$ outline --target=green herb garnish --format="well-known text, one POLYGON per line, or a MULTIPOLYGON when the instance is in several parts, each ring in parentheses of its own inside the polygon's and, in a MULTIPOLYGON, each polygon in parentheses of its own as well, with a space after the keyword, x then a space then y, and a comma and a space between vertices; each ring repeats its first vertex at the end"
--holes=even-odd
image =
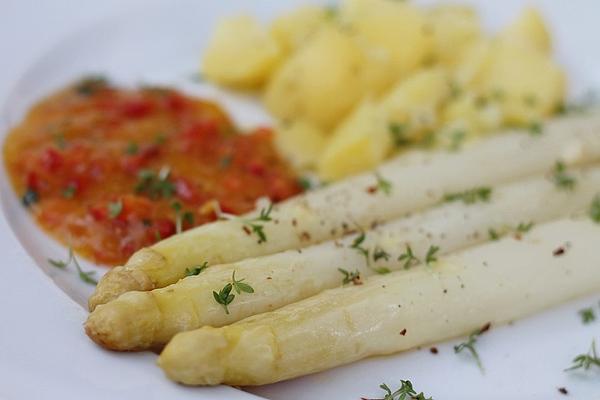
POLYGON ((239 295, 243 292, 248 293, 254 293, 254 289, 248 284, 243 282, 245 279, 237 280, 235 278, 235 269, 232 274, 231 282, 227 283, 219 292, 213 291, 213 296, 216 302, 224 307, 226 314, 229 314, 228 305, 235 299, 235 295, 230 292, 234 289, 239 295))
POLYGON ((596 195, 594 198, 590 207, 589 214, 593 221, 597 223, 600 223, 600 195, 596 195))
POLYGON ((534 225, 535 224, 531 221, 527 223, 522 222, 517 225, 516 230, 517 233, 526 233, 530 231, 534 225))
POLYGON ((437 261, 437 257, 436 253, 441 249, 437 246, 431 245, 428 250, 426 254, 426 260, 425 258, 426 265, 430 265, 432 263, 437 261))
POLYGON ((74 265, 78 273, 79 278, 86 283, 90 284, 97 285, 98 281, 92 277, 97 272, 93 271, 83 271, 77 259, 74 255, 74 253, 71 247, 69 247, 67 260, 62 260, 48 259, 48 262, 53 266, 57 268, 64 269, 70 265, 70 263, 74 265))
POLYGON ((58 149, 63 150, 66 148, 66 141, 65 137, 63 133, 56 133, 54 136, 54 142, 58 149))
POLYGON ((600 367, 600 359, 597 353, 595 344, 595 340, 593 340, 590 349, 587 354, 581 354, 576 356, 572 361, 573 365, 564 371, 569 371, 581 369, 588 371, 592 366, 600 367))
POLYGON ((155 200, 161 198, 171 198, 175 192, 175 186, 170 180, 170 168, 163 167, 158 174, 151 170, 141 170, 138 174, 138 182, 135 187, 136 194, 144 194, 155 200))
POLYGON ((458 151, 462 145, 462 144, 466 138, 466 132, 462 130, 458 130, 453 132, 450 138, 450 144, 449 149, 452 151, 458 151))
POLYGON ((368 265, 369 263, 369 250, 363 247, 362 246, 363 241, 364 242, 366 238, 366 234, 362 231, 361 234, 355 238, 350 247, 351 248, 356 250, 366 258, 367 262, 368 265))
POLYGON ((209 267, 208 262, 205 261, 202 265, 193 267, 191 268, 186 268, 185 273, 186 277, 198 275, 207 268, 209 267))
POLYGON ((390 123, 388 126, 388 130, 392 138, 393 144, 398 148, 406 146, 410 144, 410 140, 406 136, 406 127, 404 124, 394 123, 390 123))
POLYGON ((499 232, 492 228, 488 229, 488 235, 490 240, 495 241, 500 239, 501 238, 501 234, 499 232))
POLYGON ((76 193, 77 189, 75 185, 71 184, 70 183, 67 187, 62 190, 62 196, 65 198, 70 199, 74 197, 76 193))
POLYGON ((121 213, 123 209, 123 205, 121 200, 118 200, 114 202, 109 202, 107 206, 109 218, 113 219, 117 218, 121 213))
POLYGON ((528 127, 528 132, 533 136, 538 136, 542 134, 543 133, 543 129, 541 123, 537 122, 531 122, 528 127))
POLYGON ((433 400, 432 397, 425 397, 424 392, 417 393, 414 389, 412 383, 408 380, 401 380, 401 387, 394 392, 384 383, 379 386, 385 393, 384 397, 380 399, 362 399, 365 400, 433 400))
POLYGON ((398 261, 404 261, 403 267, 404 269, 408 269, 412 266, 418 264, 420 261, 414 254, 411 247, 407 243, 405 252, 399 256, 398 261))
POLYGON ((344 285, 350 283, 354 283, 352 284, 357 285, 361 284, 360 272, 357 269, 353 272, 351 272, 341 268, 338 268, 338 271, 342 273, 344 276, 342 283, 344 285))
POLYGON ((373 252, 373 260, 376 261, 380 259, 385 259, 383 260, 388 261, 390 257, 390 254, 386 252, 383 248, 376 246, 373 252))
POLYGON ((129 142, 125 149, 125 153, 129 155, 134 155, 138 154, 139 150, 139 148, 138 144, 134 142, 129 142))
POLYGON ((557 188, 563 190, 573 190, 576 184, 576 179, 572 176, 567 173, 565 164, 561 161, 556 161, 554 169, 552 179, 557 188))
POLYGON ((581 318, 583 324, 588 324, 594 321, 595 321, 596 317, 593 308, 589 307, 583 309, 578 312, 581 318))
POLYGON ((27 188, 24 194, 21 199, 23 206, 27 208, 36 203, 39 202, 39 196, 38 192, 31 188, 27 188))
POLYGON ((456 354, 460 353, 464 350, 467 350, 475 360, 481 372, 484 372, 484 369, 478 353, 475 347, 477 340, 481 335, 489 330, 492 324, 488 323, 470 334, 467 341, 453 347, 456 354))
POLYGON ((380 191, 386 195, 390 195, 392 191, 392 186, 391 182, 382 177, 379 173, 375 173, 376 178, 377 180, 376 187, 378 191, 380 191))
POLYGON ((93 95, 100 90, 106 88, 108 84, 107 78, 97 75, 87 77, 79 81, 75 86, 75 91, 79 94, 83 96, 89 96, 93 95))
POLYGON ((477 202, 488 202, 490 199, 493 190, 489 187, 477 187, 472 189, 461 192, 446 194, 443 199, 444 202, 452 202, 461 201, 466 204, 473 204, 477 202))

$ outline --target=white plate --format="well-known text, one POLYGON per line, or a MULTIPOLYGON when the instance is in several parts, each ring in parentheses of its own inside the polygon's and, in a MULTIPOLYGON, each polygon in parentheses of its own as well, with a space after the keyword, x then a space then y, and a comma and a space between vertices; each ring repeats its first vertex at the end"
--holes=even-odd
MULTIPOLYGON (((45 398, 64 397, 146 399, 150 398, 251 399, 253 395, 229 388, 185 388, 169 383, 154 364, 154 354, 116 354, 103 351, 88 341, 80 327, 87 314, 81 307, 91 290, 73 274, 47 266, 47 257, 62 258, 67 251, 38 230, 10 188, 4 170, 0 187, 4 216, 0 221, 0 247, 7 260, 0 284, 0 303, 5 305, 0 341, 6 348, 0 350, 0 398, 45 398), (27 292, 32 304, 10 304, 16 292, 27 292), (8 229, 7 223, 35 263, 29 261, 8 229), (38 266, 50 279, 40 279, 38 266)), ((374 358, 319 374, 250 390, 269 399, 354 399, 381 396, 378 386, 383 381, 393 386, 401 379, 410 379, 416 387, 437 399, 506 398, 510 396, 545 399, 561 397, 556 387, 567 387, 571 398, 600 398, 598 375, 565 374, 563 370, 575 354, 586 351, 594 335, 600 337, 600 323, 582 326, 576 311, 585 306, 597 304, 599 295, 517 322, 511 326, 497 328, 481 339, 478 348, 487 370, 483 376, 471 361, 453 354, 451 342, 438 345, 439 355, 432 355, 426 348, 394 356, 374 358)), ((266 20, 302 1, 230 1, 224 2, 174 1, 165 6, 135 12, 91 27, 65 40, 31 67, 16 85, 3 111, 6 122, 1 134, 21 119, 28 107, 44 95, 85 74, 101 73, 122 84, 152 83, 173 85, 190 93, 217 99, 230 111, 240 125, 248 126, 269 122, 269 117, 252 99, 219 90, 206 84, 194 83, 192 79, 208 35, 218 18, 245 10, 266 20)), ((561 2, 548 0, 537 2, 553 25, 559 57, 568 68, 574 93, 600 86, 600 61, 597 55, 599 2, 581 0, 561 2)), ((501 27, 524 6, 524 1, 513 0, 500 2, 476 2, 489 28, 501 27)), ((105 269, 85 264, 101 273, 105 269)))

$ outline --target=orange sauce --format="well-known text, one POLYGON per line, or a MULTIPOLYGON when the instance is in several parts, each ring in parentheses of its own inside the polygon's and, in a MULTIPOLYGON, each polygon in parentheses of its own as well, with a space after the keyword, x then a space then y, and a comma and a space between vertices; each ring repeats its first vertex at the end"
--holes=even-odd
POLYGON ((42 228, 83 256, 101 264, 116 265, 124 263, 134 251, 184 230, 215 220, 214 208, 208 206, 217 201, 224 212, 239 214, 252 210, 258 197, 267 197, 276 202, 297 194, 301 189, 292 171, 276 152, 269 129, 258 129, 248 134, 241 134, 222 110, 213 103, 188 97, 174 90, 162 88, 118 89, 100 78, 89 78, 51 96, 34 106, 23 121, 10 132, 4 147, 5 163, 15 190, 42 228))

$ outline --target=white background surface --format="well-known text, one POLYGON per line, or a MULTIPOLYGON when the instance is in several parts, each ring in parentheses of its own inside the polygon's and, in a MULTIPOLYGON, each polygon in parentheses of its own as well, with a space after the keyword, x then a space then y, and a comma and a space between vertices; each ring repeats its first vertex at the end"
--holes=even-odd
MULTIPOLYGON (((152 365, 155 357, 151 354, 115 354, 101 351, 86 338, 81 327, 86 313, 50 282, 25 252, 7 226, 4 215, 0 215, 0 249, 3 262, 0 266, 0 399, 180 399, 241 399, 249 396, 227 388, 189 389, 172 384, 163 378, 161 371, 152 365)), ((571 390, 570 399, 600 399, 600 387, 598 375, 591 377, 567 377, 557 366, 566 367, 572 355, 586 350, 592 336, 600 337, 599 325, 584 327, 578 322, 577 310, 598 300, 590 298, 517 323, 515 326, 496 329, 482 342, 480 350, 487 355, 484 361, 492 367, 484 380, 471 362, 454 359, 451 342, 438 346, 443 357, 452 362, 431 362, 432 356, 425 350, 404 354, 400 368, 393 358, 373 359, 327 373, 293 381, 286 386, 304 398, 319 399, 310 394, 316 385, 323 386, 334 400, 338 385, 351 386, 357 400, 361 395, 378 396, 378 383, 386 381, 392 385, 400 379, 416 377, 415 386, 428 394, 434 385, 437 390, 431 393, 436 400, 482 398, 459 393, 472 393, 473 387, 490 388, 488 399, 521 398, 560 399, 555 387, 566 386, 571 390), (376 375, 364 374, 365 371, 378 370, 376 375), (579 386, 587 396, 577 394, 579 386), (562 338, 565 343, 556 343, 556 337, 562 338), (514 343, 522 343, 523 347, 515 347, 514 343), (388 372, 380 373, 382 366, 388 372)), ((2 104, 10 88, 32 62, 68 34, 123 10, 166 2, 155 0, 52 0, 0 0, 0 100, 2 104)), ((561 2, 551 14, 558 35, 563 38, 580 38, 560 47, 578 55, 576 64, 570 66, 574 74, 587 75, 587 82, 598 82, 600 74, 597 43, 600 30, 597 26, 600 13, 596 0, 561 2)), ((484 13, 487 21, 498 27, 524 3, 516 0, 503 2, 479 1, 495 10, 484 13)), ((281 386, 275 385, 261 389, 261 394, 281 398, 281 386)), ((544 2, 558 4, 558 0, 544 2)))

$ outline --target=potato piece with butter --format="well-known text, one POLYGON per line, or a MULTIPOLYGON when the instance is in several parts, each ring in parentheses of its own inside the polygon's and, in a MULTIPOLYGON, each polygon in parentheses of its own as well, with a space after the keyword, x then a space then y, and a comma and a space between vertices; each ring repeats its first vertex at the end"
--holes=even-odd
POLYGON ((301 48, 288 59, 273 76, 266 89, 264 99, 267 109, 280 119, 303 119, 324 130, 332 129, 340 119, 344 117, 361 98, 364 90, 361 73, 365 60, 360 48, 349 36, 332 26, 324 26, 301 48))
POLYGON ((500 36, 501 39, 515 44, 523 44, 528 45, 546 54, 550 54, 552 46, 551 37, 545 22, 539 11, 534 8, 526 8, 514 22, 504 29, 500 36))
POLYGON ((480 22, 477 13, 472 8, 467 6, 447 5, 439 5, 428 11, 427 18, 428 25, 433 33, 433 47, 432 51, 433 59, 440 63, 447 65, 453 65, 456 61, 462 49, 467 45, 482 36, 480 22))
POLYGON ((432 45, 431 32, 427 30, 425 17, 419 8, 405 2, 384 0, 346 0, 341 5, 339 18, 342 24, 369 42, 370 46, 377 48, 388 53, 395 71, 395 76, 392 76, 391 83, 401 77, 406 76, 421 65, 429 55, 432 45))
POLYGON ((271 29, 271 33, 277 40, 282 49, 286 53, 290 53, 300 48, 315 31, 328 20, 328 14, 325 8, 312 5, 308 5, 299 8, 289 13, 283 15, 277 18, 272 22, 271 29))
POLYGON ((440 107, 450 94, 449 76, 443 68, 434 68, 420 71, 411 76, 407 79, 399 82, 387 95, 382 101, 381 106, 386 115, 387 122, 403 127, 403 139, 412 142, 420 140, 425 133, 439 125, 439 111, 440 107))
POLYGON ((315 166, 326 144, 327 140, 325 133, 307 121, 298 120, 291 122, 282 122, 278 124, 275 137, 275 143, 278 149, 289 162, 298 170, 304 170, 315 166))
POLYGON ((339 125, 328 143, 318 164, 318 173, 321 179, 326 181, 335 180, 373 168, 382 162, 391 150, 391 137, 388 130, 388 125, 384 111, 372 101, 367 99, 358 107, 339 125))
POLYGON ((207 79, 221 85, 244 88, 258 87, 265 82, 280 61, 281 52, 277 41, 252 17, 243 15, 223 19, 216 28, 204 54, 201 70, 207 79))

